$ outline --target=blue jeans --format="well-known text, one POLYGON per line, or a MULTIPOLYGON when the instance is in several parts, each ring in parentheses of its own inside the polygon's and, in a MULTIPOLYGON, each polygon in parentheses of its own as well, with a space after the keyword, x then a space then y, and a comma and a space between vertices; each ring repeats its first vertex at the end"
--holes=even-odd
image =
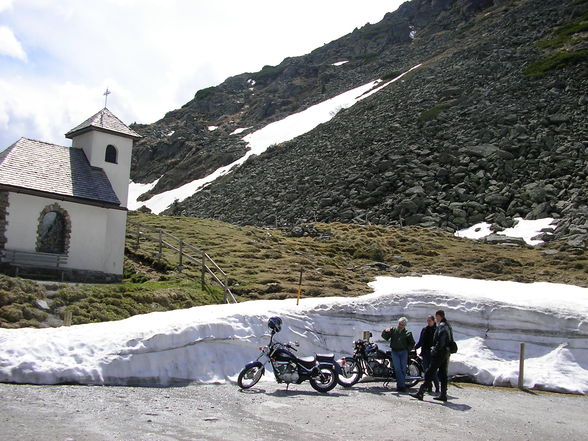
POLYGON ((405 383, 406 371, 408 363, 408 350, 398 351, 392 350, 391 352, 392 360, 396 376, 397 384, 397 389, 401 389, 405 388, 405 383))
MULTIPOLYGON (((421 351, 422 363, 424 372, 426 372, 429 367, 431 363, 431 355, 430 351, 423 351, 425 350, 421 351)), ((438 372, 436 371, 433 376, 432 380, 436 390, 440 389, 439 388, 439 385, 438 372)))

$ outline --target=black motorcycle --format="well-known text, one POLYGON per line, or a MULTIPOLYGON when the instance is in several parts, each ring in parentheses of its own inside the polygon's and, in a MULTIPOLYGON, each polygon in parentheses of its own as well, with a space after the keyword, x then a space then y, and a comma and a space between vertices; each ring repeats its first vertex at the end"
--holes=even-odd
POLYGON ((278 317, 271 317, 268 322, 271 334, 268 346, 260 347, 261 353, 255 361, 248 363, 240 373, 237 380, 239 387, 243 389, 251 388, 258 382, 265 371, 264 365, 269 361, 272 366, 275 377, 278 383, 286 383, 287 387, 291 383, 299 384, 307 380, 315 390, 325 393, 336 387, 338 376, 337 372, 338 368, 333 355, 320 355, 308 357, 298 357, 294 355, 296 343, 282 343, 273 340, 274 335, 281 330, 282 320, 278 317))
MULTIPOLYGON (((377 379, 382 379, 385 383, 396 381, 396 377, 391 357, 391 351, 384 351, 380 350, 377 344, 370 342, 369 338, 373 335, 368 332, 368 338, 354 341, 354 355, 351 357, 345 357, 337 361, 342 369, 338 376, 338 383, 344 387, 350 387, 357 383, 362 377, 367 376, 377 379)), ((419 381, 423 380, 423 370, 422 363, 415 351, 409 352, 408 365, 406 369, 406 387, 414 387, 419 381)))

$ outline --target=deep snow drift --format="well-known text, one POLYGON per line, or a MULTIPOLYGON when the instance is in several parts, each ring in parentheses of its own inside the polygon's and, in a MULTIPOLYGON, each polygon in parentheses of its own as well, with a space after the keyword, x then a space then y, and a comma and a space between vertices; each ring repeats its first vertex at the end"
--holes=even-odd
POLYGON ((352 343, 365 330, 371 330, 377 342, 381 331, 402 315, 409 318, 408 327, 417 338, 426 316, 439 308, 444 309, 453 327, 460 351, 451 357, 450 374, 466 374, 485 384, 516 385, 518 380, 518 354, 520 342, 527 342, 525 386, 529 387, 586 394, 588 389, 588 288, 546 283, 529 284, 461 279, 441 276, 399 278, 381 277, 372 283, 374 294, 353 298, 303 298, 298 307, 293 299, 277 301, 253 301, 230 305, 213 305, 175 311, 136 316, 122 321, 47 329, 0 330, 0 381, 47 384, 66 382, 89 384, 169 384, 186 381, 211 382, 234 381, 243 366, 258 355, 257 346, 266 344, 266 323, 269 316, 278 315, 284 319, 284 328, 278 336, 279 341, 299 340, 301 356, 317 352, 335 352, 338 356, 352 352, 352 343))

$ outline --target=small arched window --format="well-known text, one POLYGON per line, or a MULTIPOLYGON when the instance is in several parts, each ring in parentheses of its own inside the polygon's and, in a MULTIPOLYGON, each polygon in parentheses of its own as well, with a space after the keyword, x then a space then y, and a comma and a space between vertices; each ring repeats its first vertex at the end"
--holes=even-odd
POLYGON ((117 152, 116 148, 112 145, 108 145, 106 148, 105 157, 105 162, 117 164, 117 152))
POLYGON ((63 215, 59 212, 55 211, 49 211, 42 216, 39 228, 39 235, 37 245, 37 251, 41 252, 62 254, 65 252, 66 232, 66 222, 63 215))

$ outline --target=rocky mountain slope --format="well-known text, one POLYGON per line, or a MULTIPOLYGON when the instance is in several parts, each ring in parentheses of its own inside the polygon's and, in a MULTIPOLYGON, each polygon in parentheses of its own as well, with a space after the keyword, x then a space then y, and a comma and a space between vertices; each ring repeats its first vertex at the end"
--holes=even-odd
POLYGON ((588 39, 588 2, 584 0, 413 0, 402 5, 396 12, 387 14, 381 23, 366 26, 303 57, 286 59, 278 66, 230 78, 221 85, 198 92, 193 100, 153 125, 132 127, 147 136, 135 150, 133 178, 142 183, 164 176, 152 191, 159 192, 198 178, 244 154, 245 146, 237 135, 230 135, 236 127, 255 129, 375 78, 388 78, 419 63, 424 64, 399 81, 344 111, 309 133, 248 160, 242 167, 168 211, 172 214, 214 218, 240 224, 289 226, 308 221, 335 221, 437 227, 454 230, 485 220, 504 228, 517 216, 532 218, 549 216, 560 218, 555 237, 565 237, 569 245, 584 247, 588 238, 588 39), (350 60, 339 67, 332 63, 350 60))

